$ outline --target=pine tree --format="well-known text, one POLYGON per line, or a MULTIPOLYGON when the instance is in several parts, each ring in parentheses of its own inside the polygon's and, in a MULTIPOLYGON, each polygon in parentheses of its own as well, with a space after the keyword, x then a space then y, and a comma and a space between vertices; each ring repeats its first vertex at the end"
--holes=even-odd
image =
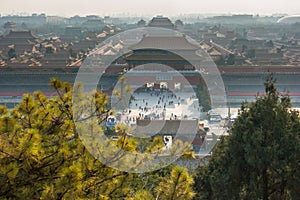
POLYGON ((194 187, 197 192, 197 199, 261 199, 265 200, 270 199, 298 199, 300 195, 300 178, 299 174, 300 164, 300 126, 299 113, 291 109, 290 97, 284 96, 280 96, 274 84, 274 80, 271 75, 265 83, 265 95, 257 98, 255 102, 250 104, 243 104, 239 112, 239 116, 234 123, 229 136, 223 138, 221 142, 217 145, 209 162, 208 166, 200 167, 197 174, 194 187))
POLYGON ((181 167, 175 166, 172 171, 170 175, 170 177, 165 177, 163 181, 161 182, 160 183, 156 189, 157 193, 157 199, 166 200, 188 200, 193 198, 194 194, 192 189, 193 179, 188 173, 187 170, 181 167))
MULTIPOLYGON (((109 167, 97 160, 84 146, 75 127, 74 118, 79 117, 73 114, 73 108, 82 111, 88 109, 89 104, 82 103, 73 106, 72 95, 85 95, 79 92, 74 94, 70 84, 53 78, 50 84, 57 92, 57 97, 49 98, 40 92, 24 95, 21 103, 11 110, 0 105, 0 199, 140 199, 144 197, 150 199, 156 194, 155 189, 165 177, 169 175, 173 165, 156 171, 143 174, 133 174, 117 170, 109 167)), ((92 115, 96 116, 99 124, 112 112, 107 109, 108 97, 100 91, 95 91, 92 101, 94 105, 92 115)), ((118 141, 114 141, 117 146, 127 151, 136 152, 139 145, 137 140, 127 137, 130 132, 127 126, 121 125, 114 128, 121 136, 118 141)), ((145 147, 146 152, 155 151, 161 147, 161 140, 157 140, 150 148, 145 147)), ((180 179, 192 184, 187 172, 183 172, 180 179)), ((93 127, 96 133, 104 132, 103 128, 96 123, 93 127)), ((129 160, 130 164, 135 167, 134 163, 129 160)), ((74 87, 81 88, 80 84, 74 87)))

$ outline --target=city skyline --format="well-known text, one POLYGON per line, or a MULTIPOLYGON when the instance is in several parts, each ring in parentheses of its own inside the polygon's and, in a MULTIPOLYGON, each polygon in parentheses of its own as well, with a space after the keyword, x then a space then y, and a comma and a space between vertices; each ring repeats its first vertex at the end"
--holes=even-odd
POLYGON ((116 15, 120 14, 131 15, 148 15, 153 16, 158 14, 170 16, 184 14, 260 14, 264 15, 279 14, 300 14, 299 8, 300 6, 300 1, 296 0, 281 1, 279 0, 266 0, 262 2, 258 0, 248 1, 230 0, 226 1, 216 0, 209 1, 197 0, 199 1, 191 0, 182 1, 174 0, 167 0, 161 1, 157 0, 147 1, 130 0, 124 1, 108 1, 98 0, 76 1, 66 0, 62 1, 56 0, 51 1, 47 0, 42 1, 30 0, 23 1, 17 0, 2 0, 0 10, 0 14, 3 15, 13 14, 18 15, 36 13, 45 13, 48 15, 56 15, 69 17, 76 15, 88 15, 92 14, 99 15, 116 15))

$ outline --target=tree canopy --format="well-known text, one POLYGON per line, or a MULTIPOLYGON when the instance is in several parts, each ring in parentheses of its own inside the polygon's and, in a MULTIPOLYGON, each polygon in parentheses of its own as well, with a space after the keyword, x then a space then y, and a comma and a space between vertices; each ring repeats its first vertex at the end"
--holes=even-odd
MULTIPOLYGON (((40 92, 24 96, 21 103, 11 110, 9 110, 2 106, 0 108, 0 199, 129 199, 136 199, 151 198, 157 195, 157 188, 167 175, 168 176, 174 167, 170 166, 150 173, 140 174, 129 173, 117 170, 109 167, 100 162, 88 152, 80 139, 75 127, 72 111, 72 88, 70 84, 56 79, 51 79, 51 86, 57 91, 57 97, 49 98, 40 92)), ((111 112, 105 108, 108 102, 106 94, 96 90, 94 97, 95 110, 94 114, 101 120, 111 112)), ((135 151, 139 146, 133 137, 130 139, 123 136, 115 144, 121 146, 124 150, 135 151)), ((192 184, 192 178, 184 174, 187 179, 180 182, 190 188, 192 184)), ((190 196, 190 192, 179 188, 178 190, 183 196, 187 195, 190 196)), ((157 142, 152 144, 151 148, 156 149, 161 145, 157 138, 157 142)), ((125 134, 127 130, 126 127, 121 126, 116 128, 125 134)), ((171 188, 173 183, 169 183, 171 188)))
MULTIPOLYGON (((243 104, 228 136, 224 136, 215 148, 207 165, 202 166, 197 169, 194 178, 188 173, 186 169, 175 165, 171 165, 153 172, 138 174, 120 171, 109 167, 98 161, 84 146, 75 128, 72 100, 72 88, 70 84, 56 79, 51 79, 51 86, 57 91, 57 97, 49 98, 40 92, 24 96, 21 103, 11 110, 0 105, 0 199, 125 199, 129 200, 140 199, 219 199, 297 199, 300 195, 300 124, 299 113, 291 108, 290 98, 286 96, 279 96, 272 77, 265 82, 265 95, 258 97, 255 102, 248 104, 243 104)), ((130 131, 125 125, 118 125, 115 130, 120 137, 115 143, 118 147, 128 151, 150 152, 159 150, 163 147, 161 138, 154 138, 153 142, 126 137, 130 131)), ((93 103, 96 110, 92 113, 99 118, 99 123, 112 112, 107 109, 108 97, 100 91, 95 91, 93 103)))
POLYGON ((261 199, 265 200, 270 199, 299 199, 300 193, 300 129, 299 112, 291 109, 290 97, 284 96, 280 96, 274 84, 274 80, 271 75, 265 83, 265 95, 257 98, 255 102, 249 104, 244 103, 239 112, 239 116, 235 121, 229 135, 222 138, 221 142, 215 148, 207 166, 203 166, 198 169, 195 181, 196 199, 261 199))
POLYGON ((201 111, 206 112, 210 110, 211 110, 211 101, 210 96, 207 85, 206 85, 205 81, 201 78, 199 84, 197 86, 196 93, 197 97, 199 100, 199 106, 201 106, 203 110, 201 111))

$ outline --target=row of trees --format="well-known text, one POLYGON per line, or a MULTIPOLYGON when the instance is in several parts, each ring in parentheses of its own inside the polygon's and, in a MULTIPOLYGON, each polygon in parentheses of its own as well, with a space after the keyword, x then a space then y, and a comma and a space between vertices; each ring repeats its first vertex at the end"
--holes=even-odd
MULTIPOLYGON (((229 136, 223 137, 214 150, 208 164, 197 169, 189 172, 184 168, 174 165, 169 166, 156 171, 142 174, 135 174, 119 171, 106 166, 93 157, 86 149, 79 138, 75 128, 72 112, 72 87, 68 84, 55 79, 51 80, 51 86, 57 91, 58 97, 54 98, 48 98, 39 92, 24 96, 22 102, 12 110, 8 110, 4 107, 0 107, 0 199, 7 199, 151 199, 173 200, 183 199, 299 199, 300 195, 300 128, 299 113, 292 110, 289 97, 279 95, 274 85, 274 81, 271 77, 266 83, 266 94, 262 97, 258 97, 255 103, 242 105, 239 116, 233 125, 229 136)), ((95 96, 96 113, 102 120, 107 114, 106 104, 108 100, 106 95, 98 91, 95 96)), ((141 148, 141 144, 133 139, 129 140, 122 139, 116 142, 123 148, 136 151, 141 148)), ((151 146, 155 151, 161 144, 157 138, 151 146)))

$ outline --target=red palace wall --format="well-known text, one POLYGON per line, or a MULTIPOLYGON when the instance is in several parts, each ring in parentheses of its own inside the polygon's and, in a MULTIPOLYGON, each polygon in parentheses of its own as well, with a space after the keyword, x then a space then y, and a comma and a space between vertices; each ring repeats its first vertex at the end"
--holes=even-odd
POLYGON ((127 76, 127 81, 129 85, 136 86, 142 86, 146 84, 147 83, 156 83, 158 84, 162 82, 166 82, 168 86, 169 89, 174 89, 175 82, 176 83, 181 83, 181 87, 184 88, 184 86, 188 86, 193 85, 191 86, 196 86, 199 84, 200 80, 201 77, 199 76, 171 76, 169 75, 167 76, 171 78, 169 79, 157 79, 157 76, 155 75, 146 75, 148 76, 143 75, 139 75, 133 76, 135 75, 129 75, 131 76, 127 76))

